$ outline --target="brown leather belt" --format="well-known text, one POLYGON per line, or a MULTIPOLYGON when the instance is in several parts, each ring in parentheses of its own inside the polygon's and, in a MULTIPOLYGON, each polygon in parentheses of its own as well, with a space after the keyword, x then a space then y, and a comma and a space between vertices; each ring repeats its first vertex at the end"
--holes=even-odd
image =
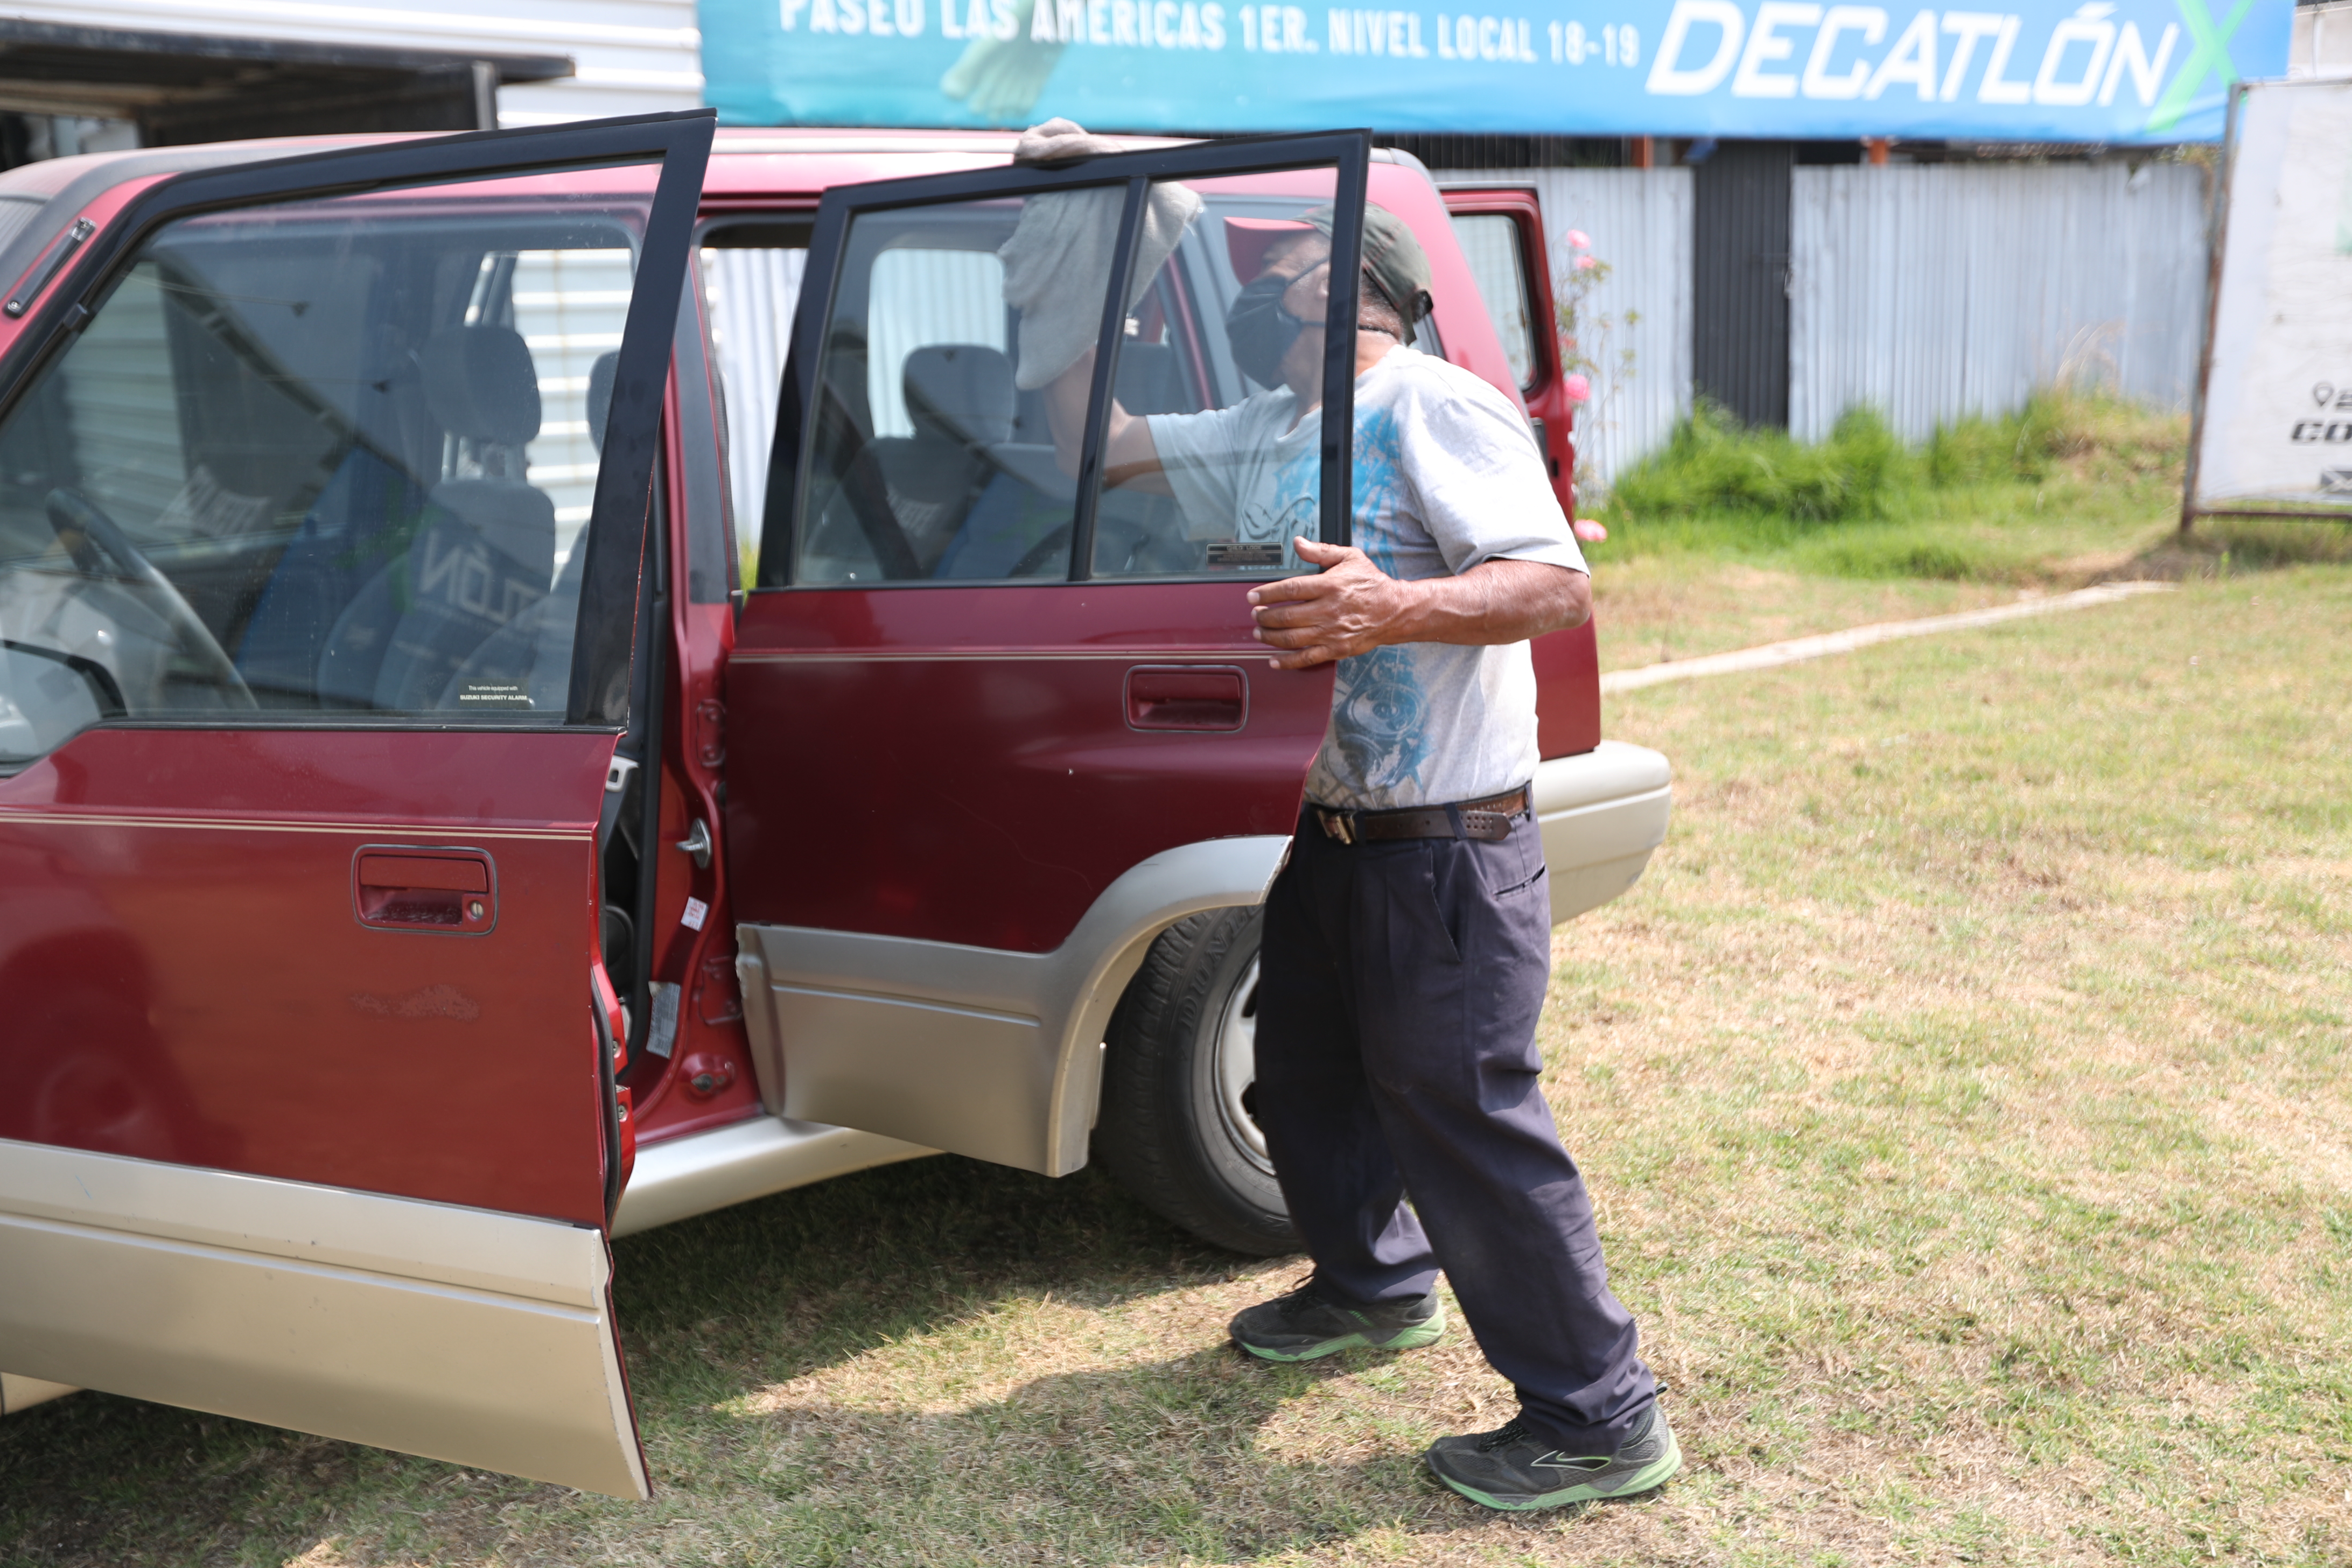
POLYGON ((1505 794, 1472 801, 1427 807, 1373 810, 1344 810, 1308 805, 1327 837, 1342 843, 1425 838, 1463 838, 1493 842, 1508 838, 1515 817, 1529 809, 1528 790, 1524 786, 1505 794))

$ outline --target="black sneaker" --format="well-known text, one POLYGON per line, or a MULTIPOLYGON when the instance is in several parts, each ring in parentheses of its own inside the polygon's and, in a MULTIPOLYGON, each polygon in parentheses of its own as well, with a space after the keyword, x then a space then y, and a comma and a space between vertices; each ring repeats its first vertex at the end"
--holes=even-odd
POLYGON ((1662 1411, 1654 1403, 1613 1456, 1575 1456, 1561 1451, 1517 1419, 1494 1432, 1441 1438, 1424 1456, 1429 1468, 1445 1486, 1491 1509, 1529 1510, 1633 1495, 1660 1487, 1679 1470, 1682 1462, 1678 1445, 1662 1411))
POLYGON ((1320 1293, 1311 1278, 1286 1294, 1241 1311, 1228 1328, 1234 1342, 1252 1355, 1275 1362, 1304 1362, 1358 1347, 1398 1351, 1426 1346, 1440 1338, 1446 1325, 1443 1306, 1434 1289, 1423 1298, 1360 1308, 1346 1306, 1320 1293))

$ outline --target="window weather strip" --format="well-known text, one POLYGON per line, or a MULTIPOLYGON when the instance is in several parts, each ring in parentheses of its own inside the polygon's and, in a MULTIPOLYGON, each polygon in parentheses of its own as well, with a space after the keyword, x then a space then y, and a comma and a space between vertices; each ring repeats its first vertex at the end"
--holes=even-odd
POLYGON ((1096 353, 1071 524, 1071 553, 1066 580, 1076 583, 1090 578, 1097 511, 1105 471, 1106 447, 1117 362, 1124 345, 1123 324, 1128 313, 1127 300, 1135 263, 1136 238, 1151 182, 1139 174, 1128 182, 1106 292, 1097 346, 1108 344, 1110 352, 1096 353))

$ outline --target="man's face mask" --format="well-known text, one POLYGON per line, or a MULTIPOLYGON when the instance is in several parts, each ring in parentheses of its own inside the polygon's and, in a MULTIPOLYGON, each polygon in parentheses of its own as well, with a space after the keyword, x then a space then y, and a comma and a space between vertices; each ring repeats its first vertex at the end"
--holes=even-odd
POLYGON ((1280 366, 1289 349, 1309 323, 1294 316, 1284 307, 1283 299, 1298 279, 1269 274, 1246 284, 1229 310, 1226 325, 1230 348, 1237 365, 1259 384, 1271 388, 1281 385, 1280 366))

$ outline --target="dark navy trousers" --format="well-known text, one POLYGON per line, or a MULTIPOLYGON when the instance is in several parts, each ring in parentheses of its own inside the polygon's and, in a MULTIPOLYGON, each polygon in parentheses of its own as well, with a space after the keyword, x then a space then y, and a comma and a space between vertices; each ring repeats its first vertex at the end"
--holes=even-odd
POLYGON ((1656 1394, 1632 1316, 1610 1291, 1589 1196, 1539 1089, 1536 1026, 1549 978, 1550 908, 1538 829, 1523 813, 1505 841, 1419 839, 1340 845, 1307 813, 1267 900, 1259 995, 1255 1106, 1286 1201, 1314 1260, 1318 1285, 1360 1305, 1424 1295, 1444 1268, 1486 1359, 1516 1386, 1528 1423, 1570 1453, 1611 1454, 1656 1394))

